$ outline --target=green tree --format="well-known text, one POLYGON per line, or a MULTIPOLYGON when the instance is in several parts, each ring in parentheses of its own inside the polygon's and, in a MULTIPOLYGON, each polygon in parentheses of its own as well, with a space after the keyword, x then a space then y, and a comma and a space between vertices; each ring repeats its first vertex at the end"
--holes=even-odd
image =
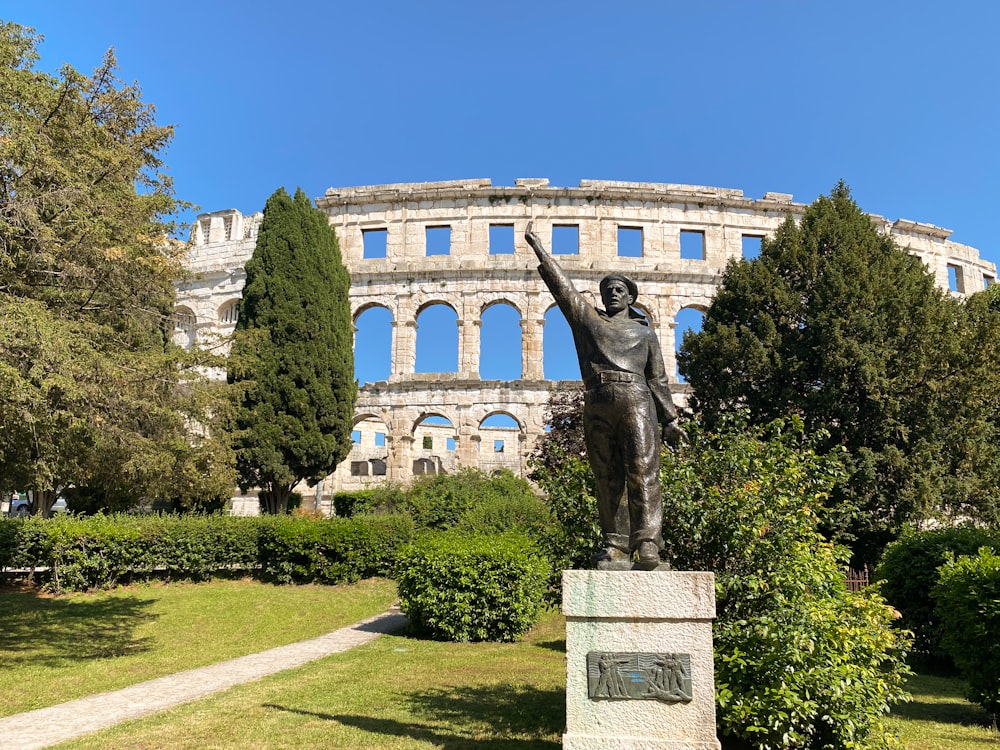
POLYGON ((940 291, 920 259, 899 248, 891 237, 877 231, 842 183, 808 207, 799 224, 790 217, 771 238, 764 240, 759 259, 730 263, 700 332, 686 335, 679 358, 681 370, 693 390, 691 405, 711 429, 724 414, 745 408, 756 424, 794 414, 802 417, 808 432, 827 431, 826 447, 842 446, 848 450, 851 473, 839 496, 843 508, 855 511, 844 528, 830 530, 851 541, 856 559, 871 561, 908 520, 924 518, 941 508, 957 462, 953 441, 957 427, 974 425, 952 387, 961 361, 963 318, 961 304, 940 291))
POLYGON ((139 497, 169 497, 176 489, 171 480, 207 478, 214 490, 224 483, 229 471, 224 442, 191 434, 191 424, 209 425, 213 389, 202 382, 191 366, 199 362, 169 341, 175 279, 183 275, 183 244, 168 239, 175 227, 169 219, 178 207, 169 178, 162 170, 161 154, 172 137, 172 128, 156 125, 153 106, 143 102, 138 87, 118 80, 114 55, 109 51, 91 76, 64 65, 55 76, 35 70, 39 35, 17 24, 0 22, 0 423, 0 486, 34 489, 36 511, 47 515, 60 487, 86 487, 124 504, 139 497))
POLYGON ((246 266, 247 277, 229 361, 229 381, 237 385, 234 432, 240 488, 260 487, 267 512, 286 513, 290 491, 301 481, 315 483, 333 471, 349 452, 357 387, 353 374, 352 325, 348 295, 351 281, 342 262, 336 236, 323 213, 315 208, 300 188, 292 199, 282 187, 267 200, 254 254, 246 266))

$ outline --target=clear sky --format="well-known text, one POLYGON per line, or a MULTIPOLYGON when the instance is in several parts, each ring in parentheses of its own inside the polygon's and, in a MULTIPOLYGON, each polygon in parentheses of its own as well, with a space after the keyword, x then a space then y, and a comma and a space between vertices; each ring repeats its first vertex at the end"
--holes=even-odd
POLYGON ((893 219, 904 218, 950 228, 952 240, 977 247, 985 259, 999 263, 1000 133, 1000 3, 983 0, 840 0, 729 0, 617 2, 513 0, 497 3, 413 0, 343 2, 182 0, 154 3, 137 0, 4 0, 0 18, 34 27, 45 36, 39 67, 53 69, 65 62, 88 71, 114 46, 124 80, 138 81, 161 122, 176 125, 176 137, 166 157, 178 197, 209 211, 233 208, 252 214, 280 185, 320 197, 328 187, 483 177, 510 186, 516 177, 547 177, 553 185, 575 186, 581 178, 683 183, 742 189, 752 199, 769 191, 789 193, 808 204, 844 178, 862 209, 893 219))

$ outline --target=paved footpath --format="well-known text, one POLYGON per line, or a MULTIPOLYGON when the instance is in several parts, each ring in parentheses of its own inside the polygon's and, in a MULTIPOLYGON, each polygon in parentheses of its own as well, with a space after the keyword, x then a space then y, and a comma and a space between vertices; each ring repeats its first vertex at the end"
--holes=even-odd
POLYGON ((33 750, 46 747, 112 726, 123 721, 140 717, 195 700, 240 684, 248 682, 368 643, 379 636, 403 628, 406 617, 394 608, 382 614, 316 638, 140 683, 117 691, 97 694, 58 705, 0 718, 0 750, 33 750))

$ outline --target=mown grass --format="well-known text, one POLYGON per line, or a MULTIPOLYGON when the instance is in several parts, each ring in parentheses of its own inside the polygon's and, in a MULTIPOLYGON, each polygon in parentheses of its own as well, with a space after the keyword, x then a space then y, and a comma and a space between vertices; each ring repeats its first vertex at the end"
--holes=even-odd
MULTIPOLYGON (((557 750, 565 722, 564 619, 550 611, 522 642, 511 644, 462 644, 435 642, 402 635, 384 636, 368 645, 183 706, 61 745, 65 748, 238 748, 245 750, 280 748, 502 749, 557 750)), ((19 593, 0 593, 0 622, 16 624, 0 634, 0 705, 6 714, 33 706, 9 707, 18 703, 49 704, 314 636, 385 609, 395 596, 390 581, 369 581, 350 587, 274 587, 252 582, 140 587, 100 594, 51 598, 19 593)), ((963 683, 957 679, 916 675, 909 684, 914 702, 896 707, 890 720, 908 750, 977 750, 1000 745, 1000 737, 986 712, 962 698, 963 683)))
POLYGON ((961 679, 926 675, 916 675, 908 681, 907 688, 913 697, 912 702, 895 707, 890 717, 890 725, 903 739, 908 750, 981 750, 985 747, 994 746, 1000 747, 1000 735, 995 727, 989 714, 980 707, 963 698, 964 683, 961 679))
POLYGON ((274 586, 252 581, 218 581, 202 584, 153 584, 123 588, 112 591, 51 597, 34 591, 0 590, 0 717, 134 684, 149 679, 314 637, 385 610, 396 599, 393 581, 371 580, 350 586, 274 586))

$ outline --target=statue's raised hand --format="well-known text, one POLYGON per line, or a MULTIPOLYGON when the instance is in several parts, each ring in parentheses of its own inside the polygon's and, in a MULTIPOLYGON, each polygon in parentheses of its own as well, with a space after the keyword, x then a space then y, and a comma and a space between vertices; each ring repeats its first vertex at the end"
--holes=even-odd
POLYGON ((525 239, 528 243, 535 251, 535 252, 540 254, 544 253, 544 249, 538 236, 532 231, 533 227, 533 222, 529 221, 525 231, 525 239))

